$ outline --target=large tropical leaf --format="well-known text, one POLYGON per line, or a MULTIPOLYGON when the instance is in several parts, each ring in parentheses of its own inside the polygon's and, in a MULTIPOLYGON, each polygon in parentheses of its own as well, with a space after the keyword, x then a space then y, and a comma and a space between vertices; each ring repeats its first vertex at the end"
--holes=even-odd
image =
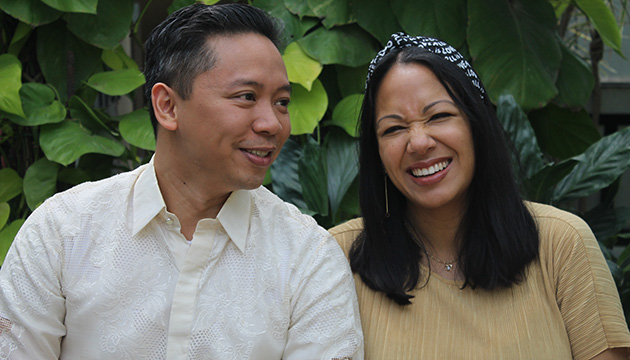
POLYGON ((342 131, 333 131, 329 132, 325 140, 327 164, 327 191, 333 219, 335 218, 338 212, 342 202, 348 190, 352 184, 358 173, 358 157, 356 140, 346 134, 342 131))
POLYGON ((556 20, 554 12, 547 0, 469 0, 468 5, 469 24, 468 31, 468 41, 470 52, 474 59, 474 65, 486 87, 491 98, 495 103, 503 93, 511 93, 524 111, 545 106, 558 93, 555 84, 561 59, 561 52, 555 34, 556 20))
POLYGON ((287 44, 302 38, 307 31, 318 23, 318 19, 314 18, 303 18, 301 19, 293 13, 289 11, 282 1, 274 0, 252 0, 252 5, 262 9, 269 13, 273 17, 280 20, 284 26, 283 32, 286 37, 284 40, 287 44))
POLYGON ((67 12, 87 13, 94 14, 96 13, 98 0, 40 0, 44 3, 60 11, 67 12))
POLYGON ((10 168, 4 168, 0 170, 0 203, 7 202, 22 193, 23 180, 16 171, 10 168))
POLYGON ((4 227, 8 220, 10 213, 10 207, 7 202, 4 202, 0 203, 0 230, 4 227))
POLYGON ((626 128, 603 138, 591 146, 582 154, 575 157, 578 162, 569 175, 559 183, 554 192, 553 197, 554 203, 587 196, 609 185, 630 168, 630 128, 626 128))
POLYGON ((326 111, 328 104, 328 100, 326 92, 321 82, 316 79, 310 92, 298 84, 294 84, 292 89, 291 102, 289 106, 289 110, 291 122, 291 135, 309 134, 312 133, 319 123, 326 111))
POLYGON ((14 221, 10 224, 4 227, 0 232, 0 267, 3 263, 9 249, 14 239, 25 220, 24 219, 20 219, 14 221))
POLYGON ((24 194, 28 205, 31 210, 33 210, 45 200, 51 196, 56 192, 57 175, 59 170, 59 165, 45 158, 41 158, 32 164, 26 171, 24 179, 24 194))
POLYGON ((351 11, 351 5, 349 4, 349 0, 308 0, 309 5, 315 15, 320 18, 323 18, 322 23, 325 27, 329 29, 337 25, 345 25, 354 21, 351 11))
POLYGON ((20 95, 24 109, 25 114, 25 118, 14 116, 7 116, 13 122, 23 126, 34 126, 51 123, 57 123, 63 121, 66 117, 66 109, 61 102, 55 99, 55 93, 50 87, 39 83, 24 83, 20 90, 20 95))
POLYGON ((630 208, 624 207, 602 209, 597 207, 585 214, 584 218, 599 241, 602 242, 611 237, 616 235, 623 230, 624 226, 630 221, 630 208))
POLYGON ((119 45, 120 41, 124 39, 129 32, 132 20, 133 10, 133 2, 128 0, 109 0, 105 1, 98 1, 97 14, 68 13, 63 16, 67 23, 68 30, 81 39, 94 46, 105 49, 113 49, 119 45))
POLYGON ((127 94, 141 86, 145 83, 145 76, 137 69, 124 69, 122 70, 118 70, 96 73, 89 78, 86 84, 92 88, 105 94, 115 96, 123 95, 127 94))
POLYGON ((344 129, 350 136, 354 137, 358 136, 357 126, 362 103, 364 95, 362 94, 354 94, 344 98, 335 106, 330 124, 338 126, 344 129))
POLYGON ((600 35, 605 44, 613 49, 618 53, 623 56, 621 50, 621 28, 617 23, 611 9, 604 0, 575 0, 578 6, 587 16, 600 35))
POLYGON ((10 43, 7 53, 8 53, 17 57, 28 39, 32 31, 32 27, 24 22, 19 22, 16 28, 10 43))
POLYGON ((526 115, 516 103, 514 99, 511 95, 505 95, 500 97, 497 106, 497 115, 503 127, 509 136, 514 147, 518 154, 518 159, 513 158, 513 165, 518 174, 522 174, 525 178, 529 178, 547 165, 543 159, 543 155, 538 145, 535 134, 526 115))
POLYGON ((577 108, 585 105, 591 95, 594 85, 594 78, 590 67, 587 63, 561 43, 562 57, 561 65, 556 84, 558 91, 558 96, 554 99, 554 103, 564 106, 577 108))
POLYGON ((0 84, 3 84, 0 87, 0 110, 25 117, 21 102, 19 91, 22 85, 21 81, 22 71, 22 67, 20 62, 14 55, 6 54, 2 54, 0 57, 0 84))
POLYGON ((63 165, 67 165, 73 162, 83 155, 89 153, 96 153, 114 156, 121 156, 125 149, 124 146, 115 140, 97 135, 91 135, 85 132, 77 123, 69 121, 65 121, 61 123, 45 125, 41 126, 40 141, 40 145, 47 158, 63 165))
POLYGON ((69 98, 68 91, 72 95, 84 80, 88 78, 101 63, 101 50, 85 43, 66 30, 63 21, 37 28, 37 54, 38 62, 47 83, 53 85, 58 92, 60 100, 64 102, 69 98))
POLYGON ((297 83, 303 86, 307 91, 311 91, 313 83, 317 78, 321 72, 322 68, 321 64, 307 55, 296 42, 293 42, 286 47, 282 56, 286 66, 288 77, 290 82, 297 83))
POLYGON ((282 199, 295 205, 303 211, 308 208, 302 195, 303 193, 302 186, 299 179, 298 170, 298 163, 296 160, 302 156, 302 149, 297 142, 290 138, 285 143, 279 155, 270 168, 272 180, 272 184, 273 192, 282 199))
POLYGON ((378 50, 375 40, 366 32, 356 25, 346 25, 328 30, 322 27, 312 32, 297 42, 307 55, 317 60, 322 64, 339 64, 354 67, 369 63, 378 50))
POLYGON ((459 48, 466 42, 466 25, 467 21, 466 6, 466 0, 453 0, 445 1, 423 0, 391 0, 391 7, 404 31, 411 35, 420 35, 438 38, 447 42, 454 47, 459 48))
POLYGON ((310 0, 284 0, 284 5, 288 10, 294 14, 298 15, 300 19, 306 16, 313 17, 317 16, 313 10, 310 5, 310 0))
POLYGON ((357 1, 353 2, 352 7, 353 16, 357 19, 357 23, 377 39, 382 45, 386 44, 392 33, 401 31, 401 27, 398 22, 392 10, 390 5, 387 1, 377 0, 365 0, 363 1, 357 1))
POLYGON ((317 142, 312 137, 308 136, 307 141, 304 145, 302 155, 298 160, 298 175, 302 187, 304 199, 309 209, 320 215, 324 216, 328 215, 327 170, 326 154, 317 142))
POLYGON ((568 175, 578 162, 572 159, 567 159, 556 164, 547 166, 531 177, 523 181, 523 187, 525 191, 525 198, 529 200, 544 203, 550 203, 552 198, 553 192, 557 184, 568 175))
POLYGON ((589 115, 584 109, 575 111, 550 104, 542 110, 530 112, 529 116, 531 124, 535 131, 541 149, 546 153, 560 159, 566 159, 582 153, 592 144, 599 140, 601 136, 589 115))
POLYGON ((113 70, 134 69, 138 69, 138 65, 136 64, 134 60, 129 57, 121 45, 120 45, 113 49, 104 49, 101 58, 102 62, 113 70))
POLYGON ((145 109, 140 109, 124 115, 120 118, 119 129, 120 133, 125 140, 129 143, 140 148, 155 151, 156 141, 154 131, 148 111, 145 109))
POLYGON ((59 18, 63 13, 50 7, 39 0, 0 0, 0 9, 4 12, 19 20, 35 27, 52 22, 59 18))
POLYGON ((365 88, 365 84, 368 67, 368 64, 357 67, 349 67, 341 65, 337 65, 335 66, 337 77, 337 85, 340 91, 342 98, 354 94, 363 93, 365 88))
POLYGON ((70 111, 71 117, 74 121, 78 121, 81 127, 91 132, 98 132, 104 130, 110 132, 113 136, 117 136, 119 134, 111 130, 97 112, 97 110, 90 107, 80 96, 72 96, 68 102, 68 107, 70 111))

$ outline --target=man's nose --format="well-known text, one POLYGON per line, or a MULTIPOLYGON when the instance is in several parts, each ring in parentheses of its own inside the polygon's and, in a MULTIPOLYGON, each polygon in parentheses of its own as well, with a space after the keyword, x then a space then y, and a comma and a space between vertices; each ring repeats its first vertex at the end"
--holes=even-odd
POLYGON ((283 125, 280 119, 278 114, 274 110, 273 105, 267 105, 259 104, 256 114, 256 118, 253 124, 253 130, 257 133, 265 133, 269 135, 274 135, 278 133, 283 129, 283 125))

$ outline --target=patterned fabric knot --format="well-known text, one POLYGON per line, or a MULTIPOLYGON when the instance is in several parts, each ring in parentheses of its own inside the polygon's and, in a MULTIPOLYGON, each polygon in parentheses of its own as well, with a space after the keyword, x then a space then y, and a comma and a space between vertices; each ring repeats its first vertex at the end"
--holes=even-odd
POLYGON ((485 91, 480 81, 478 76, 470 64, 463 55, 450 45, 440 40, 433 38, 421 36, 413 37, 401 32, 393 33, 386 45, 372 60, 368 68, 368 72, 365 87, 367 91, 368 86, 377 64, 389 53, 395 49, 400 49, 413 46, 419 47, 435 54, 439 55, 448 61, 455 64, 461 69, 471 81, 474 86, 479 90, 481 98, 484 99, 485 91))

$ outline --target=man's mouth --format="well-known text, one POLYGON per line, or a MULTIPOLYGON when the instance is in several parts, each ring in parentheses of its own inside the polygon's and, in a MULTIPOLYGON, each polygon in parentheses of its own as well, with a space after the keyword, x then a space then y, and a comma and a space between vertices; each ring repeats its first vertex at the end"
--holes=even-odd
POLYGON ((268 157, 271 153, 271 151, 255 150, 250 150, 244 149, 243 151, 247 152, 259 157, 268 157))
POLYGON ((444 169, 449 165, 452 160, 448 160, 446 161, 440 162, 428 167, 429 168, 418 168, 410 170, 411 175, 415 177, 423 177, 432 175, 444 169))

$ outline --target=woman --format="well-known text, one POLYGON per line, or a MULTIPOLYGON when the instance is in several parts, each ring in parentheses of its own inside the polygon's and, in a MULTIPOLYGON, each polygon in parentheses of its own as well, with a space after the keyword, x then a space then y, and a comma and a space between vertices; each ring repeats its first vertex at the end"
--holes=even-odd
POLYGON ((435 39, 393 34, 387 45, 370 64, 360 123, 360 197, 363 217, 330 229, 348 255, 355 276, 368 359, 627 359, 630 337, 615 285, 594 236, 586 224, 576 216, 546 205, 523 202, 512 174, 509 150, 499 123, 477 75, 460 53, 447 44, 435 39))

